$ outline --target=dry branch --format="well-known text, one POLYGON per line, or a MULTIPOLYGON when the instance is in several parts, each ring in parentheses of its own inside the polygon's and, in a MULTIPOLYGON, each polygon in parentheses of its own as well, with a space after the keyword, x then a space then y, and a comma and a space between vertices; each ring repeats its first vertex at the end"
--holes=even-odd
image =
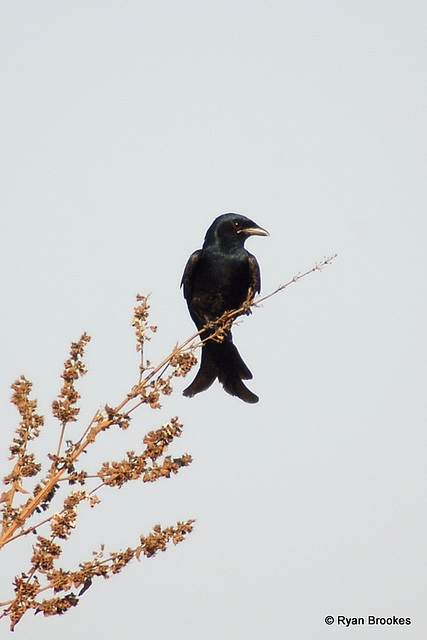
MULTIPOLYGON (((135 411, 144 404, 156 409, 161 406, 161 397, 171 393, 173 378, 185 376, 197 361, 194 352, 203 343, 198 338, 200 331, 175 347, 167 357, 154 367, 145 358, 145 343, 157 329, 149 323, 148 297, 138 296, 133 321, 140 360, 138 381, 116 407, 105 406, 97 411, 77 441, 65 440, 67 426, 78 419, 79 409, 77 402, 81 398, 74 385, 86 372, 83 357, 90 338, 85 332, 77 343, 72 343, 69 358, 65 361, 62 376, 63 384, 57 399, 52 404, 53 417, 60 422, 60 433, 55 453, 48 453, 49 469, 30 493, 25 487, 25 479, 40 476, 42 465, 27 448, 39 435, 46 419, 37 412, 37 400, 31 398, 32 383, 23 376, 13 383, 12 401, 20 413, 20 422, 10 449, 10 460, 14 463, 11 472, 2 479, 6 488, 0 499, 2 518, 0 537, 0 549, 15 540, 42 529, 46 533, 37 535, 27 571, 16 576, 13 584, 15 597, 1 603, 2 612, 0 618, 9 616, 12 630, 27 611, 42 612, 45 616, 61 614, 76 605, 95 577, 107 578, 117 573, 134 558, 152 557, 159 551, 165 551, 168 543, 178 544, 193 529, 193 519, 164 528, 157 524, 147 536, 141 535, 139 545, 105 555, 103 547, 89 560, 81 562, 75 571, 67 571, 57 565, 62 553, 61 542, 67 541, 78 523, 78 506, 84 501, 94 508, 100 501, 99 492, 102 487, 120 487, 132 480, 151 482, 170 477, 193 461, 188 453, 175 457, 166 455, 168 448, 182 433, 182 426, 175 417, 166 422, 158 429, 145 434, 141 453, 130 451, 119 461, 105 461, 96 473, 76 468, 82 454, 94 445, 100 435, 114 426, 124 430, 129 427, 135 411), (53 512, 53 500, 58 491, 67 492, 58 511, 53 512), (38 514, 44 514, 36 523, 29 521, 38 514), (39 596, 48 591, 54 594, 44 599, 39 596), (88 482, 96 485, 87 490, 88 482)), ((309 274, 331 263, 335 255, 322 261, 309 270, 297 275, 268 295, 247 301, 238 309, 224 313, 211 327, 209 339, 220 340, 235 319, 309 274)))

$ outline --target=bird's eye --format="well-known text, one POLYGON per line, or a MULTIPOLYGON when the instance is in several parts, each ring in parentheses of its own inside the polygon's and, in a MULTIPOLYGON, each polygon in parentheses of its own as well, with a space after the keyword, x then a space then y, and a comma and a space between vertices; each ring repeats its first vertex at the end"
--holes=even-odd
POLYGON ((239 221, 235 221, 234 224, 234 228, 239 229, 241 228, 241 222, 239 221))

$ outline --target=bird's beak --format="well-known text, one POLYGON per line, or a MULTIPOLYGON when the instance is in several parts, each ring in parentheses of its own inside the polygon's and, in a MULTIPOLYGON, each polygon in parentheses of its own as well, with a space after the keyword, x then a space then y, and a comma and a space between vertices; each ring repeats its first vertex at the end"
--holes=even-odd
POLYGON ((237 232, 241 233, 245 233, 244 234, 249 236, 252 235, 267 236, 271 235, 266 230, 258 226, 252 226, 254 227, 243 228, 237 232))

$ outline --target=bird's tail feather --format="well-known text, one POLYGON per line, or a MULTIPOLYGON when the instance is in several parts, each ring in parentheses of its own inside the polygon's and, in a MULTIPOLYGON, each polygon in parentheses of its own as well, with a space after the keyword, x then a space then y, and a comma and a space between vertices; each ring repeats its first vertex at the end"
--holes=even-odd
POLYGON ((205 346, 203 346, 202 349, 201 364, 198 372, 192 383, 183 391, 183 396, 191 397, 199 393, 208 389, 213 383, 218 375, 217 369, 205 346))
POLYGON ((239 398, 248 403, 256 403, 260 399, 246 387, 242 380, 252 379, 252 373, 242 359, 237 349, 233 343, 230 334, 230 337, 219 343, 212 340, 208 340, 203 347, 200 368, 193 382, 184 390, 183 394, 190 397, 209 388, 217 377, 220 382, 228 393, 239 398))

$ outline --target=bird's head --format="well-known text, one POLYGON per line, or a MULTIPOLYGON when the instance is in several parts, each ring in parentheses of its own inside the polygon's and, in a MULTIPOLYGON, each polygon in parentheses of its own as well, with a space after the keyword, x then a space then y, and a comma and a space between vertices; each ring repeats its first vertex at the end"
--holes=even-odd
POLYGON ((218 245, 224 249, 230 249, 244 246, 245 241, 249 236, 254 235, 268 236, 269 234, 266 230, 257 225, 254 221, 240 214, 232 213, 228 213, 217 217, 209 228, 206 234, 203 248, 218 245))

